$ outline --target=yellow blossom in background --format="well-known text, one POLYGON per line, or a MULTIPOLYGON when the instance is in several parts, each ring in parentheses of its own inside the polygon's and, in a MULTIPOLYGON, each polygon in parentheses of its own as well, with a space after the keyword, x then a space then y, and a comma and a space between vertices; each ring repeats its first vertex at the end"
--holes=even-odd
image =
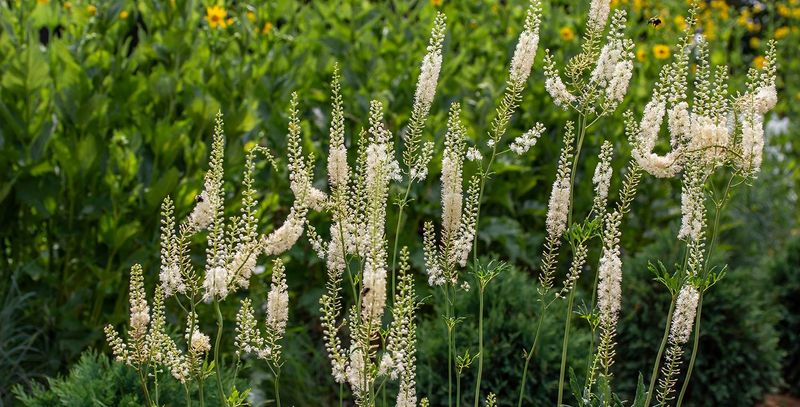
POLYGON ((226 28, 230 23, 226 20, 227 14, 226 10, 220 6, 216 5, 205 8, 207 12, 206 19, 208 23, 211 28, 226 28))
POLYGON ((251 23, 256 21, 256 17, 255 13, 251 11, 247 11, 246 14, 247 19, 251 22, 251 23))
POLYGON ((37 4, 42 5, 48 4, 49 2, 49 0, 37 0, 37 4))
POLYGON ((87 13, 91 16, 92 16, 96 15, 97 11, 97 7, 94 5, 89 4, 86 8, 87 13))
POLYGON ((762 69, 764 66, 765 62, 765 58, 762 56, 756 56, 753 60, 753 66, 754 66, 758 69, 762 69))
POLYGON ((669 46, 662 44, 658 44, 653 47, 653 53, 656 59, 667 59, 671 55, 669 46))
POLYGON ((431 4, 434 6, 438 7, 442 5, 442 0, 430 0, 431 4))
POLYGON ((636 52, 636 57, 638 61, 642 62, 646 60, 647 53, 645 49, 643 48, 638 48, 636 52))
POLYGON ((569 27, 562 27, 559 31, 560 36, 563 40, 568 41, 572 41, 575 37, 574 31, 569 27))
POLYGON ((263 35, 264 34, 268 34, 272 31, 273 27, 273 24, 269 21, 265 23, 261 31, 263 35))
POLYGON ((72 3, 68 1, 63 4, 63 7, 68 11, 72 9, 72 3))
POLYGON ((758 49, 760 46, 760 39, 757 37, 751 37, 749 41, 750 47, 754 49, 758 49))
POLYGON ((128 18, 129 16, 129 12, 125 10, 121 10, 119 14, 119 18, 124 20, 128 18))
POLYGON ((680 15, 679 15, 674 18, 674 23, 678 31, 683 31, 685 30, 687 26, 686 21, 684 16, 680 15))
POLYGON ((790 31, 788 27, 784 26, 776 29, 774 35, 775 39, 780 39, 786 37, 789 33, 790 31))
POLYGON ((780 4, 778 5, 777 5, 776 9, 779 15, 783 17, 788 17, 791 13, 789 7, 784 4, 780 4))
POLYGON ((643 1, 641 0, 633 0, 633 8, 635 11, 639 11, 642 9, 643 3, 642 5, 643 1))
POLYGON ((792 17, 796 18, 800 18, 800 8, 796 8, 792 9, 792 17))
POLYGON ((491 9, 494 14, 497 14, 499 10, 499 8, 497 4, 495 3, 496 4, 492 4, 491 9))

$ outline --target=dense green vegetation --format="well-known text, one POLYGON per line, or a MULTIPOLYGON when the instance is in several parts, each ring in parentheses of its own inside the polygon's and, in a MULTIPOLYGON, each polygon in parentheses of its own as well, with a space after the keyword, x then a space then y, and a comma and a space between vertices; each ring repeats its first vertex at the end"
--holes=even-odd
MULTIPOLYGON (((127 271, 134 262, 153 270, 158 268, 159 205, 169 193, 180 216, 187 214, 201 189, 215 112, 225 114, 227 188, 239 197, 245 147, 260 143, 284 158, 289 93, 298 91, 305 147, 320 156, 326 149, 329 120, 329 83, 335 61, 342 67, 347 131, 366 118, 371 98, 385 102, 387 125, 397 135, 408 120, 420 60, 436 10, 449 16, 441 78, 426 132, 437 141, 443 137, 449 103, 460 100, 472 140, 483 138, 502 90, 525 6, 523 1, 410 1, 368 2, 228 1, 224 23, 213 29, 205 14, 207 1, 178 0, 32 1, 0 1, 0 331, 0 397, 9 402, 13 385, 24 405, 91 405, 95 399, 115 405, 142 403, 123 394, 135 390, 133 374, 109 360, 101 326, 127 321, 127 271), (101 385, 110 376, 115 386, 101 385)), ((799 137, 793 125, 800 117, 800 58, 796 52, 800 6, 796 0, 757 3, 715 0, 706 5, 700 25, 711 36, 711 60, 731 65, 732 86, 740 86, 748 68, 761 63, 767 38, 779 38, 779 105, 767 120, 768 136, 763 171, 751 188, 739 188, 734 205, 722 216, 722 245, 714 262, 729 265, 728 276, 714 290, 705 309, 701 348, 688 396, 694 406, 751 406, 765 394, 798 388, 798 239, 799 137)), ((500 162, 485 197, 478 242, 515 267, 489 288, 487 311, 488 366, 483 379, 507 404, 514 399, 522 350, 530 343, 536 277, 544 234, 544 215, 559 152, 558 134, 568 114, 554 106, 544 89, 541 57, 546 46, 560 58, 575 54, 588 2, 556 0, 545 3, 541 49, 510 132, 521 134, 539 120, 550 130, 523 160, 500 162)), ((680 183, 644 178, 622 239, 626 278, 619 341, 623 350, 615 369, 625 395, 632 399, 638 374, 650 369, 670 299, 646 267, 654 258, 679 260, 675 236, 680 218, 680 183)), ((305 240, 286 255, 291 303, 282 396, 286 405, 332 405, 337 392, 322 345, 318 301, 325 284, 325 268, 305 240)), ((630 12, 629 35, 636 42, 637 60, 629 94, 615 116, 588 140, 586 155, 597 157, 602 136, 616 147, 615 170, 623 167, 631 149, 623 134, 622 112, 631 108, 639 116, 664 61, 656 51, 675 43, 685 12, 685 1, 613 1, 630 12), (647 22, 655 15, 663 21, 657 28, 647 22)), ((447 347, 433 306, 424 306, 420 323, 418 387, 437 406, 442 390, 441 347, 447 347)), ((290 203, 285 158, 275 171, 263 166, 255 182, 260 198, 261 228, 269 230, 283 222, 290 203)), ((421 242, 422 221, 438 214, 438 180, 431 179, 413 189, 414 204, 407 208, 403 240, 421 242)), ((531 385, 552 392, 558 366, 559 327, 543 339, 544 358, 528 378, 531 385)), ((256 371, 251 384, 263 400, 271 399, 271 388, 256 371)), ((590 178, 597 159, 587 159, 578 167, 577 178, 590 178)), ((576 206, 591 207, 592 191, 577 190, 576 206)), ((264 293, 269 282, 264 276, 254 278, 250 291, 264 293)), ((591 300, 591 280, 579 287, 579 301, 591 300)), ((419 247, 412 247, 412 266, 423 269, 419 247)), ((578 366, 587 355, 577 346, 571 354, 578 366)), ((146 274, 148 287, 155 286, 156 272, 146 274)), ((463 309, 472 310, 477 300, 464 299, 463 309)), ((234 316, 234 304, 224 304, 224 314, 234 316)), ((420 298, 429 295, 420 275, 420 298)), ((467 370, 463 380, 471 382, 475 371, 467 370)))

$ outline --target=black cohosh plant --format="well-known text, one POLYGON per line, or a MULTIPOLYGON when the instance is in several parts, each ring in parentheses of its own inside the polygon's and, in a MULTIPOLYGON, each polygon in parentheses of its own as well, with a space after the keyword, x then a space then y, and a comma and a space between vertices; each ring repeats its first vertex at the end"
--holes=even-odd
MULTIPOLYGON (((609 0, 592 0, 580 52, 564 64, 565 81, 549 51, 544 58, 545 87, 556 105, 576 115, 564 124, 562 146, 547 208, 545 238, 538 278, 538 321, 532 321, 534 342, 524 351, 518 393, 497 395, 482 388, 485 356, 483 315, 488 285, 510 266, 481 254, 477 237, 484 194, 500 157, 511 152, 521 156, 533 148, 546 129, 538 122, 518 137, 508 137, 510 124, 530 76, 538 46, 542 12, 539 0, 530 1, 523 27, 509 65, 508 79, 485 140, 470 137, 471 127, 462 120, 462 103, 450 104, 441 158, 441 220, 425 222, 421 238, 425 276, 440 306, 443 331, 447 336, 447 406, 461 405, 464 369, 477 369, 472 398, 474 406, 525 400, 528 369, 537 356, 543 319, 555 301, 566 302, 556 406, 565 405, 569 348, 578 282, 591 265, 590 250, 596 242, 600 253, 593 279, 591 302, 577 313, 588 322, 592 337, 583 383, 574 375, 568 380, 577 406, 622 406, 614 387, 612 367, 617 353, 615 337, 623 306, 621 238, 644 172, 659 178, 680 177, 682 224, 677 237, 685 243, 684 258, 671 273, 663 266, 652 267, 669 290, 673 304, 647 387, 640 379, 634 406, 669 405, 675 397, 687 344, 694 331, 694 342, 677 404, 681 405, 697 352, 703 294, 724 276, 725 268, 708 263, 719 236, 719 217, 735 187, 755 179, 763 157, 763 116, 776 102, 774 45, 769 49, 765 69, 750 71, 748 90, 728 98, 727 67, 711 67, 704 38, 694 33, 696 6, 691 9, 678 55, 664 67, 639 122, 632 111, 626 113, 625 132, 633 148, 615 200, 610 199, 614 139, 602 140, 590 186, 595 195, 589 208, 574 207, 578 168, 593 126, 612 114, 625 99, 633 69, 633 41, 625 37, 626 12, 612 9, 609 0), (456 308, 458 296, 477 295, 477 350, 454 340, 465 315, 456 308), (671 151, 664 155, 653 152, 666 114, 671 151), (724 168, 731 170, 723 191, 717 191, 711 177, 724 168), (706 226, 706 199, 714 203, 714 225, 706 226), (569 247, 569 264, 561 270, 561 247, 569 247), (697 71, 689 72, 692 58, 697 60, 697 71)), ((298 95, 291 94, 287 142, 290 189, 296 199, 283 225, 266 235, 257 230, 254 161, 261 156, 278 166, 265 146, 248 151, 240 215, 224 218, 222 121, 218 116, 205 186, 187 220, 176 224, 170 199, 162 204, 161 271, 152 306, 147 301, 141 266, 131 269, 131 317, 125 340, 110 326, 105 329, 115 357, 136 369, 149 405, 159 405, 158 375, 170 374, 184 386, 188 404, 196 393, 202 406, 206 379, 212 380, 231 406, 247 404, 247 391, 225 387, 221 354, 224 319, 218 303, 247 288, 262 256, 281 256, 306 233, 311 248, 325 263, 327 279, 320 303, 323 338, 333 381, 339 385, 339 406, 351 395, 358 406, 387 405, 387 388, 397 381, 395 406, 430 405, 417 395, 416 318, 420 303, 410 259, 415 242, 399 242, 405 208, 413 202, 412 185, 426 179, 437 144, 425 135, 443 60, 446 18, 438 13, 421 66, 410 116, 400 144, 385 121, 384 103, 372 99, 364 126, 348 135, 338 67, 334 68, 331 90, 331 118, 326 166, 327 192, 313 186, 314 159, 303 153, 298 95), (173 299, 183 313, 185 340, 177 341, 167 333, 164 303, 173 299), (213 337, 201 332, 196 309, 207 305, 214 308, 218 332, 213 337), (206 237, 206 262, 201 268, 191 262, 190 238, 202 232, 206 237), (319 232, 307 217, 309 210, 327 215, 328 230, 319 232), (393 201, 397 213, 394 239, 386 226, 393 201)), ((252 301, 243 298, 236 322, 234 378, 238 373, 240 357, 261 359, 274 376, 276 404, 280 405, 281 350, 290 308, 283 259, 273 260, 271 288, 267 296, 266 320, 261 328, 252 301)))

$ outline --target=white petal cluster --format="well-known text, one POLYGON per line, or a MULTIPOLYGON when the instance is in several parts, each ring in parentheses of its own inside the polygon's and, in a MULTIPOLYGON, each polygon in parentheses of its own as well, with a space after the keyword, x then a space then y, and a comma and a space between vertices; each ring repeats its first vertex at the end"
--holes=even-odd
POLYGON ((620 258, 619 239, 620 232, 619 228, 622 216, 620 212, 616 211, 609 215, 606 221, 604 235, 604 244, 601 258, 600 259, 598 272, 599 276, 597 292, 598 305, 600 312, 602 322, 607 326, 612 326, 616 324, 621 305, 622 262, 620 258))
POLYGON ((415 97, 413 110, 421 117, 427 116, 435 95, 439 75, 442 63, 442 45, 444 40, 446 27, 446 16, 441 13, 437 13, 426 54, 423 59, 417 84, 415 93, 415 97))
POLYGON ((613 146, 609 141, 605 141, 601 147, 601 151, 599 155, 599 161, 595 169, 592 180, 595 190, 594 205, 596 209, 601 210, 605 209, 613 171, 611 165, 611 160, 613 153, 613 146))
POLYGON ((703 192, 704 178, 698 170, 697 166, 693 166, 684 176, 682 188, 681 201, 681 226, 679 231, 678 238, 684 240, 694 242, 699 242, 703 237, 703 232, 705 225, 705 216, 706 212, 704 190, 703 192))
POLYGON ((285 330, 286 324, 288 320, 288 288, 285 277, 285 268, 281 259, 275 259, 273 267, 272 283, 267 302, 267 318, 266 322, 269 329, 282 335, 285 330))
POLYGON ((476 147, 472 146, 467 149, 466 156, 467 160, 472 161, 479 161, 483 159, 482 155, 476 147))
POLYGON ((197 197, 197 202, 193 210, 189 216, 189 223, 197 230, 201 230, 207 228, 213 220, 216 212, 216 206, 214 201, 216 201, 216 194, 210 193, 206 189, 197 197))
POLYGON ((509 147, 512 151, 518 155, 521 155, 525 153, 536 144, 540 136, 544 133, 545 129, 543 124, 537 122, 534 127, 512 141, 509 147))
POLYGON ((576 98, 567 89, 560 76, 556 72, 552 75, 546 75, 545 88, 548 93, 553 99, 554 104, 559 107, 568 107, 576 98))
POLYGON ((772 109, 777 103, 777 92, 774 83, 767 84, 769 85, 759 87, 754 96, 754 111, 762 116, 772 109))
POLYGON ((530 2, 526 14, 525 29, 520 35, 511 61, 509 77, 509 82, 519 84, 525 82, 530 75, 537 50, 539 42, 539 32, 541 17, 541 3, 537 0, 530 2))
POLYGON ((228 282, 229 282, 228 275, 228 271, 225 267, 215 266, 207 269, 204 278, 203 286, 204 290, 204 300, 209 302, 216 298, 217 299, 222 299, 226 297, 229 291, 228 282))
POLYGON ((262 236, 261 246, 264 254, 268 256, 281 254, 290 249, 297 241, 303 232, 304 222, 304 218, 301 214, 303 211, 292 208, 283 225, 266 236, 262 236))
POLYGON ((638 132, 637 137, 634 141, 634 147, 632 152, 632 156, 643 169, 652 175, 661 178, 667 178, 675 176, 681 171, 682 167, 679 158, 682 152, 680 146, 673 145, 673 149, 665 155, 659 155, 653 152, 661 125, 665 114, 666 104, 660 97, 656 96, 645 106, 644 113, 638 128, 638 132))
POLYGON ((626 23, 626 13, 622 10, 617 10, 614 15, 612 27, 609 33, 607 42, 602 48, 596 65, 589 80, 605 90, 605 110, 614 110, 622 101, 627 92, 628 86, 633 73, 634 46, 633 41, 623 36, 626 23))
POLYGON ((211 347, 210 340, 209 336, 204 334, 197 329, 188 338, 190 348, 193 352, 200 353, 204 353, 210 351, 211 347))
POLYGON ((554 183, 552 189, 548 205, 548 210, 546 220, 546 226, 548 234, 554 236, 562 236, 566 229, 569 207, 571 186, 569 178, 558 178, 554 183))
POLYGON ((681 289, 677 299, 671 322, 669 339, 671 344, 680 345, 685 344, 688 340, 692 331, 695 319, 699 297, 699 293, 698 289, 690 284, 685 284, 681 289))
POLYGON ((610 12, 611 4, 610 0, 591 0, 589 15, 587 23, 588 28, 596 32, 600 32, 605 28, 610 12))

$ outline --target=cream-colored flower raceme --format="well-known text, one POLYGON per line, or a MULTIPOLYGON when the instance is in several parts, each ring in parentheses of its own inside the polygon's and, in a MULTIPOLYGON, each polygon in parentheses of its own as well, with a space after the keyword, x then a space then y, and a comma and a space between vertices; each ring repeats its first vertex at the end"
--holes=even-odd
POLYGON ((566 230, 570 203, 571 187, 571 170, 573 155, 574 128, 572 122, 567 122, 566 133, 559 161, 556 179, 553 184, 549 201, 546 219, 546 229, 549 237, 556 239, 560 238, 566 230))
POLYGON ((590 78, 591 82, 604 89, 603 109, 607 111, 613 111, 622 101, 626 95, 629 82, 633 73, 634 45, 632 40, 625 38, 624 33, 627 20, 625 11, 620 9, 615 11, 612 21, 612 26, 607 38, 607 42, 601 50, 596 64, 590 78))
POLYGON ((539 0, 532 0, 529 4, 527 11, 524 30, 520 35, 511 62, 509 76, 509 81, 513 83, 518 83, 525 82, 530 75, 535 56, 538 48, 541 16, 541 5, 539 0))
POLYGON ((285 267, 283 263, 280 259, 274 259, 273 266, 272 285, 268 295, 267 308, 267 326, 275 332, 278 332, 282 335, 285 330, 288 319, 288 288, 285 277, 285 267))
POLYGON ((525 153, 536 144, 538 140, 545 131, 545 126, 541 123, 537 122, 532 128, 513 140, 509 147, 512 151, 518 155, 521 155, 525 153))
POLYGON ((591 30, 597 32, 602 32, 604 29, 610 13, 611 4, 611 0, 591 0, 588 20, 587 23, 587 27, 591 30))
POLYGON ((572 103, 576 101, 576 97, 568 90, 557 70, 549 50, 546 50, 544 67, 545 77, 545 88, 548 94, 553 98, 553 102, 557 107, 568 108, 572 103))
POLYGON ((681 199, 681 226, 678 234, 678 238, 683 240, 697 242, 704 238, 705 218, 706 212, 704 191, 705 177, 700 165, 694 164, 685 172, 683 180, 681 199))
POLYGON ((147 302, 144 286, 144 279, 141 265, 136 264, 131 268, 130 285, 130 311, 129 328, 127 334, 127 342, 123 340, 111 325, 106 326, 105 331, 107 340, 117 360, 130 365, 143 365, 150 362, 150 341, 148 341, 148 330, 150 323, 150 308, 147 302))
POLYGON ((196 198, 197 203, 189 216, 188 222, 192 229, 197 231, 208 228, 214 223, 220 221, 221 211, 223 203, 223 194, 222 185, 224 172, 223 167, 224 145, 224 136, 222 114, 220 110, 216 115, 211 154, 209 161, 209 169, 205 176, 204 184, 204 188, 200 195, 196 198))
POLYGON ((692 331, 695 319, 700 294, 697 288, 692 285, 687 283, 680 290, 672 317, 669 340, 671 344, 680 345, 685 344, 688 340, 692 331))
POLYGON ((592 180, 595 190, 595 197, 593 203, 593 210, 598 214, 603 214, 605 210, 613 171, 611 165, 611 161, 613 153, 613 145, 607 140, 602 144, 599 156, 599 161, 595 169, 592 180))
POLYGON ((620 234, 619 228, 622 218, 622 212, 614 211, 606 218, 603 242, 603 248, 598 270, 597 302, 600 312, 601 324, 612 327, 616 324, 621 306, 622 294, 621 290, 622 274, 622 262, 620 258, 619 238, 620 234))
POLYGON ((161 286, 165 296, 168 297, 174 294, 182 294, 186 292, 187 287, 182 274, 180 266, 181 262, 180 249, 180 243, 175 233, 174 204, 168 195, 162 204, 161 211, 162 218, 161 221, 161 235, 160 239, 161 249, 161 267, 159 275, 161 286))

